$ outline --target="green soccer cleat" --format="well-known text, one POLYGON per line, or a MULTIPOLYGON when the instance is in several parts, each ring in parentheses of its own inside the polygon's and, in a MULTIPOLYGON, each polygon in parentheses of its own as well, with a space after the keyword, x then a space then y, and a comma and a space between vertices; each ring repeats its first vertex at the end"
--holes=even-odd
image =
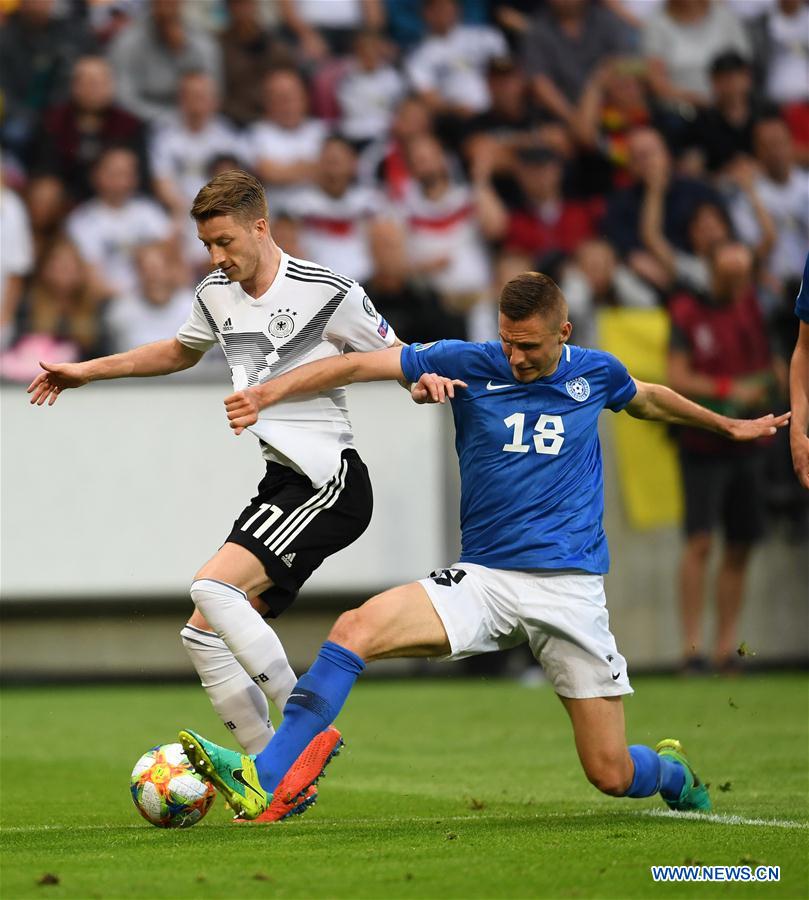
POLYGON ((657 744, 655 749, 659 756, 668 758, 680 763, 683 767, 685 772, 685 781, 679 797, 675 800, 663 799, 671 810, 682 811, 711 812, 712 805, 707 786, 702 783, 686 757, 684 750, 680 742, 675 739, 664 739, 657 744))
POLYGON ((196 772, 212 781, 225 800, 240 818, 251 820, 259 816, 268 806, 272 799, 272 794, 268 794, 261 786, 255 766, 254 757, 226 749, 191 731, 180 731, 179 738, 189 761, 196 772))

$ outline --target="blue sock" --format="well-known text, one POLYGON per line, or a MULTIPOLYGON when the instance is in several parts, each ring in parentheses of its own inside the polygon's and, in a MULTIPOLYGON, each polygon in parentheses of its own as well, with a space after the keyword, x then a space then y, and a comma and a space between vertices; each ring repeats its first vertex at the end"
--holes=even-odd
POLYGON ((638 798, 652 796, 660 790, 661 769, 660 764, 661 760, 657 753, 651 748, 643 745, 633 745, 629 747, 629 752, 634 764, 634 772, 633 779, 625 795, 631 797, 638 798))
POLYGON ((634 773, 632 782, 625 795, 636 798, 647 797, 659 792, 668 799, 675 799, 679 797, 685 778, 683 768, 678 762, 658 755, 652 748, 642 745, 633 745, 628 748, 634 764, 634 773))
POLYGON ((289 769, 313 738, 331 724, 337 717, 357 677, 366 668, 363 660, 351 651, 327 640, 309 671, 298 680, 284 708, 284 718, 277 732, 266 747, 255 759, 260 782, 266 791, 273 792, 289 769))
POLYGON ((669 758, 664 757, 660 757, 660 768, 661 772, 660 789, 661 796, 665 799, 670 800, 678 800, 685 783, 685 771, 683 766, 678 762, 669 758))

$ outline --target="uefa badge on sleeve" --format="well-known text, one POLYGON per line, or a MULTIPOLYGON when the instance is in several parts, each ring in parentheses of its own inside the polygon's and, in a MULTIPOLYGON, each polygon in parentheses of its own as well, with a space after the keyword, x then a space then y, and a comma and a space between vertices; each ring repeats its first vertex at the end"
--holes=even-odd
POLYGON ((588 381, 582 377, 577 377, 565 383, 566 390, 571 397, 578 402, 583 402, 587 400, 590 395, 590 387, 588 381))

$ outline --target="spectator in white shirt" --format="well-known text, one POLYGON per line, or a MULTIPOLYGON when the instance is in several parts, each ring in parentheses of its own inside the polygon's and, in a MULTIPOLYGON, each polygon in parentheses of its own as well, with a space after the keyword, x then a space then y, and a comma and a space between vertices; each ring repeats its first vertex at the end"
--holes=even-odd
POLYGON ((160 205, 148 198, 137 196, 137 158, 133 152, 125 148, 111 148, 103 153, 93 170, 93 182, 97 196, 75 208, 66 221, 67 232, 78 248, 84 260, 93 266, 107 286, 110 296, 134 290, 137 284, 137 275, 134 256, 137 248, 144 243, 170 240, 174 233, 171 221, 160 205))
POLYGON ((500 203, 492 203, 492 188, 484 183, 472 185, 451 178, 449 161, 440 143, 432 135, 413 138, 408 147, 410 166, 414 180, 408 187, 399 208, 404 214, 410 263, 440 295, 445 308, 451 311, 467 313, 470 319, 475 316, 475 308, 489 299, 491 271, 485 238, 500 231, 503 223, 492 221, 491 209, 500 210, 500 203))
POLYGON ((271 214, 285 210, 304 186, 312 182, 316 172, 316 164, 326 133, 324 122, 308 117, 309 104, 306 86, 300 74, 293 68, 280 68, 267 74, 262 85, 263 119, 252 126, 247 135, 255 172, 265 185, 271 214))
POLYGON ((414 49, 407 61, 407 74, 413 86, 430 105, 434 112, 464 118, 486 110, 490 102, 486 78, 486 68, 490 59, 508 55, 508 47, 502 33, 488 26, 467 26, 459 23, 459 9, 456 0, 424 0, 423 13, 430 34, 414 49))
POLYGON ((643 52, 650 60, 649 80, 653 90, 660 100, 673 105, 684 103, 699 106, 708 106, 711 100, 710 64, 721 52, 735 50, 746 59, 752 58, 750 41, 741 23, 728 4, 699 0, 666 0, 665 5, 656 11, 647 21, 643 36, 643 52))
POLYGON ((305 258, 314 260, 362 283, 370 276, 372 268, 369 234, 375 220, 382 211, 383 201, 375 190, 355 183, 357 159, 354 149, 344 138, 332 136, 325 141, 318 162, 317 183, 303 191, 291 209, 300 221, 300 239, 305 258))
POLYGON ((5 186, 0 186, 0 345, 4 346, 11 340, 11 328, 20 300, 24 279, 31 272, 34 262, 32 235, 28 215, 22 201, 18 195, 5 186))
POLYGON ((122 352, 131 348, 163 339, 174 334, 186 320, 194 301, 193 290, 182 285, 182 274, 165 244, 157 242, 140 246, 135 253, 138 281, 135 290, 111 301, 107 308, 105 317, 113 352, 122 352))
POLYGON ((758 26, 765 46, 766 64, 766 97, 781 106, 809 100, 809 8, 803 0, 778 0, 777 7, 762 19, 758 26))
POLYGON ((158 123, 150 143, 150 156, 154 193, 176 217, 187 218, 189 207, 200 188, 207 182, 210 165, 216 157, 226 155, 240 158, 240 147, 236 131, 219 114, 220 99, 216 85, 207 73, 198 71, 185 74, 179 84, 179 110, 158 123))
MULTIPOLYGON (((774 222, 776 233, 775 243, 767 262, 769 273, 792 298, 797 293, 809 245, 809 173, 795 165, 793 142, 787 124, 777 116, 759 120, 754 129, 754 153, 762 171, 755 185, 758 196, 774 222)), ((761 239, 761 226, 757 221, 753 207, 745 195, 739 193, 730 206, 732 219, 739 236, 746 244, 754 245, 761 239)))
POLYGON ((218 115, 219 99, 217 87, 208 74, 203 72, 192 72, 184 75, 179 86, 179 108, 177 113, 165 118, 155 130, 150 145, 150 155, 154 194, 168 209, 175 220, 177 229, 184 237, 184 245, 188 259, 196 266, 208 268, 208 253, 197 238, 195 224, 187 213, 198 191, 209 179, 209 171, 213 160, 225 155, 241 159, 240 145, 235 131, 225 119, 218 115))
POLYGON ((354 40, 354 53, 347 71, 339 81, 336 94, 341 116, 341 132, 351 140, 359 143, 383 138, 389 130, 396 107, 405 94, 405 83, 398 71, 386 61, 385 44, 380 34, 370 31, 362 31, 354 40))

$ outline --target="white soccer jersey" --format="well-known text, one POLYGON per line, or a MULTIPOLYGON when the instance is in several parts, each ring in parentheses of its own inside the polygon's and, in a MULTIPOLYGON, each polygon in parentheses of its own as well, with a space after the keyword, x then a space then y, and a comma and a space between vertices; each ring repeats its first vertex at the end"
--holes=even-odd
MULTIPOLYGON (((762 203, 772 218, 776 232, 776 239, 768 260, 768 268, 780 279, 799 279, 803 272, 809 238, 809 173, 794 166, 786 183, 779 183, 763 175, 756 180, 756 189, 762 203)), ((761 238, 761 231, 753 208, 746 196, 740 192, 730 201, 729 208, 731 218, 740 239, 754 246, 761 238)))
POLYGON ((404 80, 397 70, 391 66, 383 66, 371 72, 366 71, 354 65, 339 82, 336 94, 341 113, 341 130, 351 140, 366 140, 382 138, 387 135, 397 106, 404 95, 406 88, 404 80))
POLYGON ((190 288, 181 288, 174 292, 168 301, 162 304, 151 303, 140 294, 129 294, 115 299, 107 305, 104 314, 104 319, 108 328, 114 352, 122 352, 138 346, 165 339, 167 334, 173 334, 183 324, 187 317, 189 305, 195 299, 190 288))
MULTIPOLYGON (((175 185, 190 206, 199 190, 206 184, 210 177, 210 165, 216 157, 222 155, 233 156, 242 164, 246 164, 247 158, 236 132, 223 117, 213 116, 198 132, 190 131, 176 113, 160 123, 150 143, 150 161, 153 177, 169 180, 175 185)), ((197 235, 196 224, 193 219, 187 218, 183 231, 184 247, 188 260, 195 264, 206 262, 208 255, 197 235)))
POLYGON ((69 215, 66 224, 67 233, 77 246, 82 257, 88 262, 97 266, 114 291, 119 294, 136 292, 138 288, 138 277, 135 261, 135 252, 139 246, 150 242, 168 240, 172 234, 172 222, 157 202, 144 197, 136 197, 127 201, 120 207, 109 206, 99 199, 93 199, 82 204, 69 215))
POLYGON ((435 288, 443 293, 479 292, 488 289, 490 282, 490 271, 487 248, 477 221, 472 191, 467 184, 452 184, 440 199, 434 200, 428 199, 417 183, 411 183, 398 210, 404 213, 407 232, 409 257, 414 264, 429 263, 442 258, 447 259, 447 265, 428 276, 435 288))
MULTIPOLYGON (((177 333, 177 340, 195 350, 206 351, 219 342, 230 365, 234 390, 243 390, 311 361, 338 355, 346 350, 369 351, 393 346, 395 332, 377 312, 359 284, 318 265, 283 254, 276 277, 266 292, 257 299, 247 294, 238 283, 231 282, 221 270, 214 271, 198 285, 190 317, 177 333)), ((354 445, 344 389, 340 388, 286 401, 260 411, 258 422, 249 429, 260 439, 265 459, 283 464, 305 474, 316 488, 325 484, 338 468, 342 450, 354 445)))
POLYGON ((490 106, 489 92, 485 77, 485 70, 490 58, 508 55, 508 46, 502 34, 489 26, 457 25, 445 35, 430 35, 423 40, 410 55, 406 65, 407 75, 417 91, 434 90, 447 101, 481 112, 490 106))
POLYGON ((210 177, 209 169, 212 160, 221 155, 233 156, 242 161, 246 160, 237 133, 223 117, 214 116, 198 131, 189 130, 179 115, 175 115, 158 125, 150 142, 150 160, 153 176, 171 180, 190 204, 210 177))
MULTIPOLYGON (((294 129, 283 128, 271 122, 259 121, 248 128, 246 135, 250 153, 254 164, 263 159, 286 164, 299 161, 315 162, 318 158, 327 133, 326 125, 318 119, 307 119, 294 129)), ((270 215, 287 210, 289 205, 304 189, 306 185, 268 185, 266 189, 270 215)))
POLYGON ((29 217, 24 203, 16 193, 4 186, 0 186, 0 286, 5 276, 25 276, 34 268, 34 252, 29 217))
POLYGON ((290 206, 289 211, 300 220, 301 226, 300 238, 303 251, 307 256, 321 260, 325 267, 340 268, 348 277, 361 281, 369 277, 373 268, 367 232, 368 222, 382 212, 384 201, 377 191, 364 186, 351 185, 340 198, 331 196, 317 186, 304 189, 290 206))

